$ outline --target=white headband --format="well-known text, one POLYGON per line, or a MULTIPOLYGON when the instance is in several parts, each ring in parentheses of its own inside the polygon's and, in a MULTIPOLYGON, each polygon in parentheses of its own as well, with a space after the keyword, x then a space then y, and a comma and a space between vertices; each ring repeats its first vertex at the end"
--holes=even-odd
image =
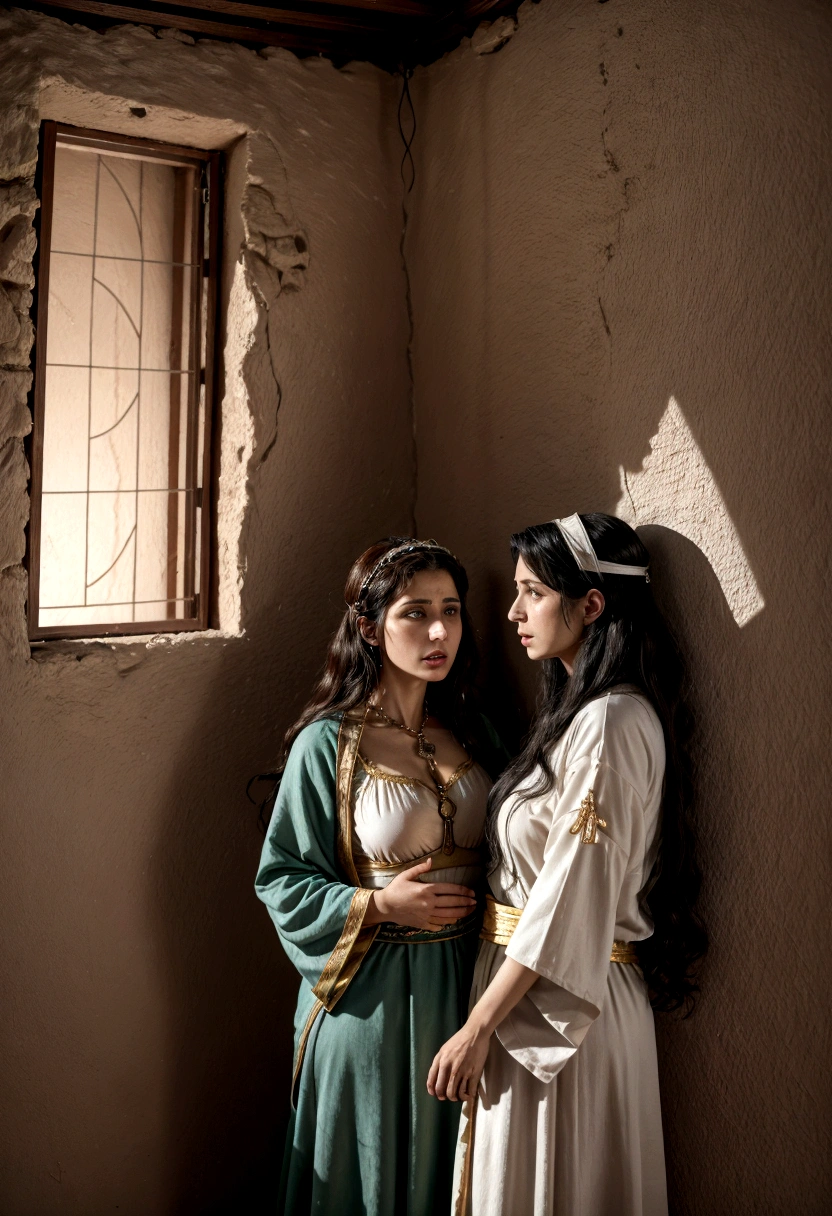
POLYGON ((579 515, 574 514, 568 517, 552 520, 559 530, 580 569, 588 572, 638 576, 650 581, 648 567, 642 566, 620 564, 598 560, 589 536, 579 515))

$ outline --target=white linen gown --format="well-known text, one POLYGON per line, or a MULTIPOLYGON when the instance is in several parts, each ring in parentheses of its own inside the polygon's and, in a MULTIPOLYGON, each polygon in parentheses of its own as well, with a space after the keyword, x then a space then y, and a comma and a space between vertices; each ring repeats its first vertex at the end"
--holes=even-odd
POLYGON ((613 940, 636 941, 649 937, 653 926, 640 898, 656 856, 665 760, 663 733, 654 709, 637 690, 621 686, 588 704, 552 751, 555 788, 545 796, 519 802, 516 790, 498 812, 498 831, 505 859, 488 879, 495 900, 524 910, 508 947, 481 941, 471 1000, 475 1004, 507 955, 541 975, 492 1036, 474 1121, 472 1158, 465 1170, 466 1147, 470 1134, 470 1103, 464 1107, 456 1165, 456 1213, 469 1216, 667 1216, 667 1199, 654 1023, 645 983, 636 965, 609 962, 613 940), (578 827, 582 801, 593 790, 598 820, 595 843, 585 843, 578 827))

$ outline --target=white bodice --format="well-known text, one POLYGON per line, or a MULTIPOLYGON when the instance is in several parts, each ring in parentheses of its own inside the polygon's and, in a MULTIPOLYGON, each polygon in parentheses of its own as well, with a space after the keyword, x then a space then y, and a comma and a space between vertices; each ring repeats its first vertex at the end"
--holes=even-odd
MULTIPOLYGON (((354 848, 359 869, 362 858, 393 865, 415 860, 440 848, 443 840, 443 822, 438 812, 438 798, 435 790, 425 782, 393 773, 358 756, 356 764, 354 787, 354 848)), ((448 796, 457 807, 453 822, 455 845, 468 849, 478 848, 482 841, 488 795, 492 782, 480 764, 469 762, 458 770, 448 787, 448 796)), ((441 869, 423 876, 422 881, 439 881, 474 885, 482 878, 482 866, 467 865, 441 869)), ((378 888, 392 880, 393 874, 377 874, 363 879, 365 885, 378 888)))

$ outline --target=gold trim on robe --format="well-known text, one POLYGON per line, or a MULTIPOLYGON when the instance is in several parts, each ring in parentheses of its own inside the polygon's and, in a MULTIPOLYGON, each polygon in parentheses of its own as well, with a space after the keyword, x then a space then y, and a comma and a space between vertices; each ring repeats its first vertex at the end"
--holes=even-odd
POLYGON ((476 1124, 476 1116, 479 1100, 479 1090, 477 1095, 465 1103, 467 1110, 464 1115, 467 1121, 465 1127, 460 1136, 460 1141, 464 1147, 459 1190, 454 1208, 453 1216, 468 1216, 469 1205, 471 1190, 471 1180, 473 1160, 473 1152, 476 1124))
POLYGON ((358 887, 360 883, 353 856, 353 836, 352 791, 356 760, 367 714, 367 708, 363 706, 345 713, 339 728, 336 765, 336 790, 338 830, 337 846, 339 859, 350 883, 358 887))
POLYGON ((324 1007, 320 1000, 316 1000, 311 1009, 299 1040, 294 1066, 290 1094, 290 1102, 292 1109, 296 1110, 296 1094, 305 1054, 308 1039, 316 1019, 324 1007))
POLYGON ((330 1012, 353 978, 378 932, 379 925, 362 928, 363 921, 374 890, 367 888, 358 888, 354 894, 342 933, 313 990, 313 994, 320 1000, 326 1010, 330 1012))
POLYGON ((356 760, 367 713, 366 706, 345 713, 339 729, 336 765, 336 793, 338 832, 337 848, 339 860, 350 883, 356 887, 342 933, 313 990, 325 1010, 329 1013, 346 990, 378 933, 379 925, 364 927, 363 922, 373 891, 362 886, 353 855, 352 787, 356 760))

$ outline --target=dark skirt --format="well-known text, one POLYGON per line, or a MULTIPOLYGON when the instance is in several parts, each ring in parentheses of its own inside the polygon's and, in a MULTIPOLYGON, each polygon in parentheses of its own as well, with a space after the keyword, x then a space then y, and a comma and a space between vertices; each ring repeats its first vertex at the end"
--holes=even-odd
MULTIPOLYGON (((465 1022, 478 941, 476 931, 448 940, 398 944, 376 941, 332 1013, 321 1012, 309 1033, 287 1136, 278 1210, 284 1216, 426 1216, 450 1212, 453 1168, 461 1105, 432 1098, 426 1090, 426 1077, 436 1052, 465 1022)), ((314 1001, 309 985, 302 985, 296 1017, 296 1047, 314 1001)))

